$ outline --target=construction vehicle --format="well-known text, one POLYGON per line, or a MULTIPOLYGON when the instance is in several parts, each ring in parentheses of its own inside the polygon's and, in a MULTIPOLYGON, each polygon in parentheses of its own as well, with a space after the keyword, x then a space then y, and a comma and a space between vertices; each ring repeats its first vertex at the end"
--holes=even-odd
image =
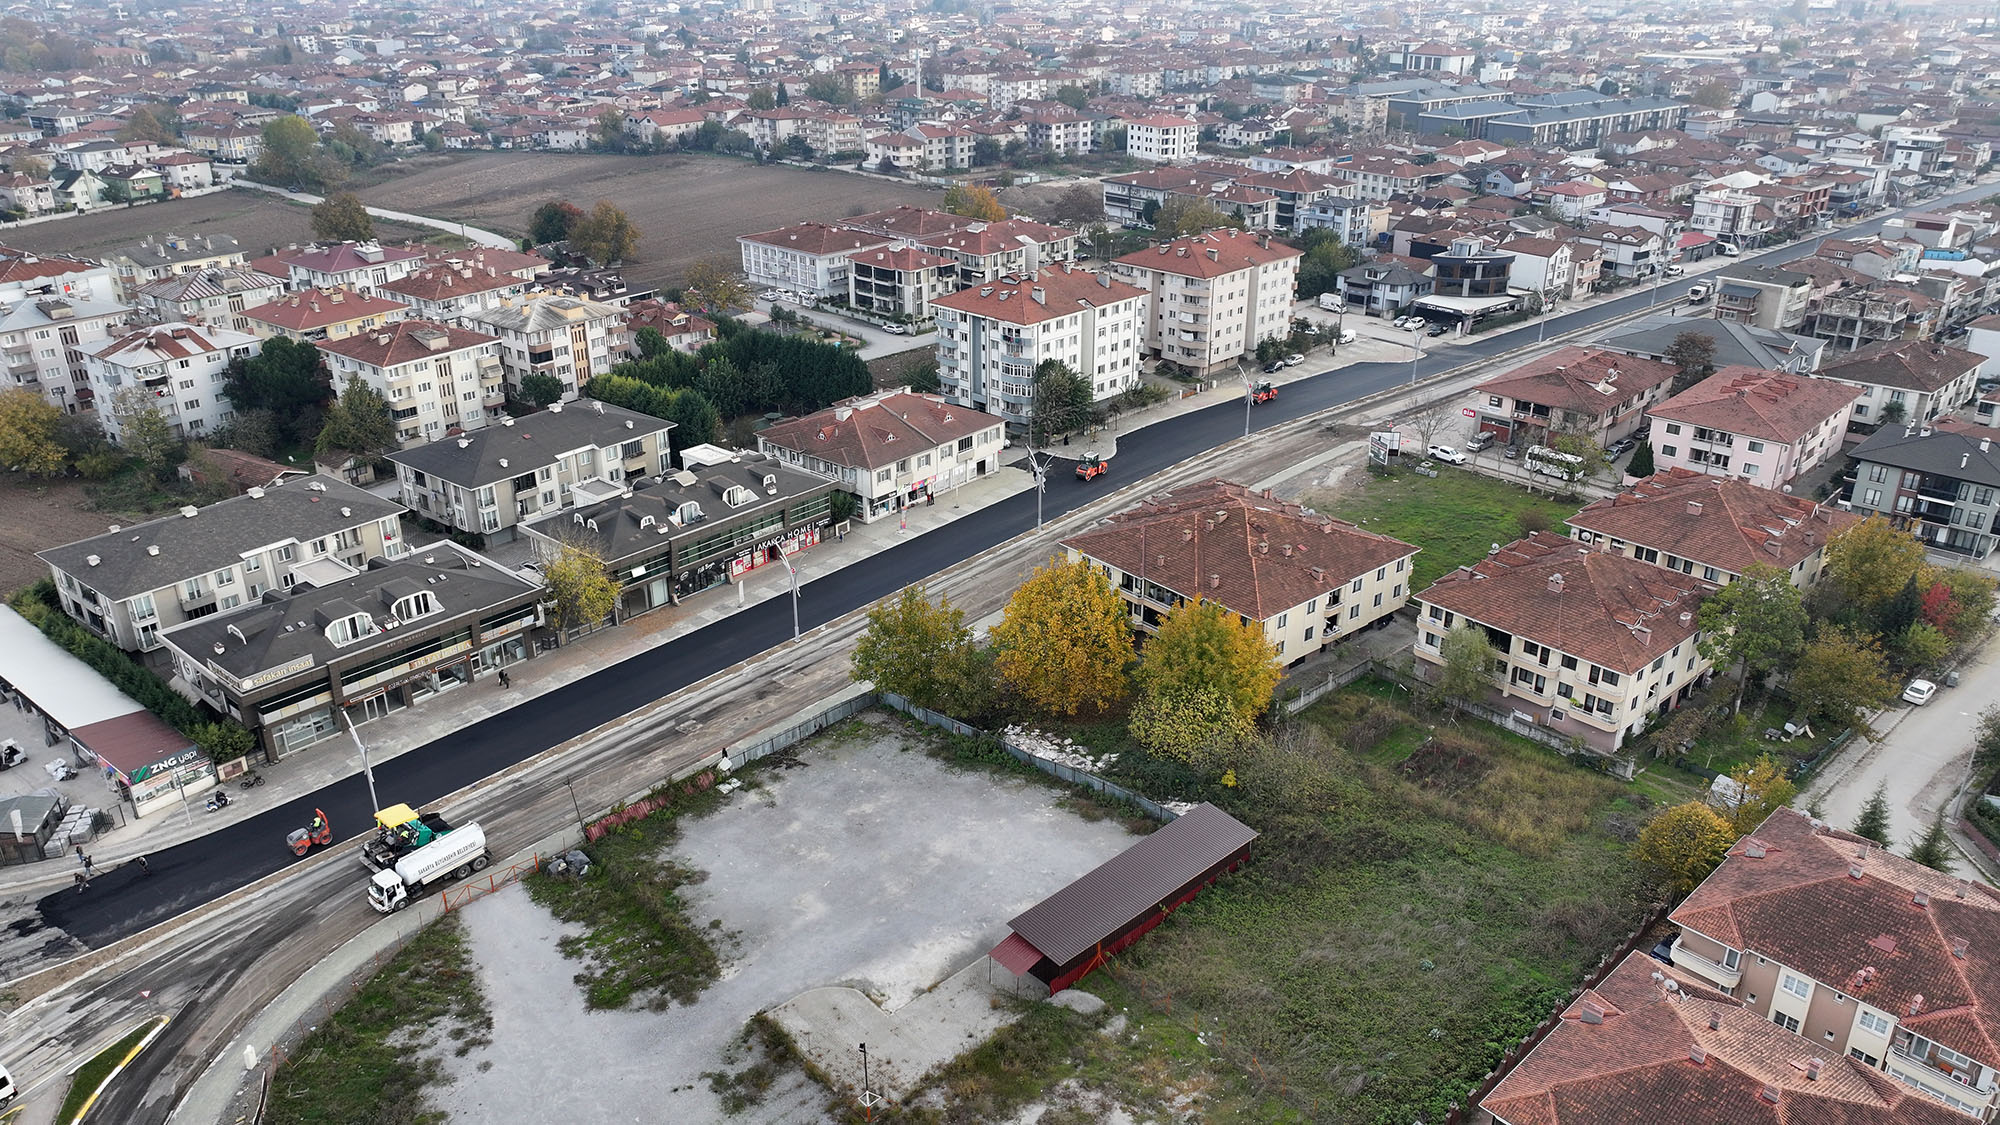
POLYGON ((306 828, 294 830, 287 837, 288 844, 295 856, 303 857, 315 846, 330 846, 334 839, 329 820, 323 810, 315 808, 315 817, 306 828))
POLYGON ((1108 459, 1101 457, 1093 451, 1085 453, 1083 458, 1078 464, 1075 471, 1078 480, 1089 481, 1108 472, 1108 459))
POLYGON ((1277 396, 1277 391, 1272 383, 1265 381, 1257 384, 1252 393, 1253 402, 1259 404, 1274 400, 1277 396))
POLYGON ((491 860, 483 830, 477 823, 470 823, 436 837, 432 842, 404 855, 390 869, 374 872, 368 888, 369 904, 380 913, 387 914, 403 909, 416 897, 447 881, 463 878, 488 866, 491 860))
POLYGON ((390 869, 403 856, 429 844, 435 839, 451 831, 452 827, 444 817, 434 812, 419 813, 406 804, 396 804, 378 811, 375 818, 377 832, 363 845, 362 861, 370 870, 379 871, 390 869))

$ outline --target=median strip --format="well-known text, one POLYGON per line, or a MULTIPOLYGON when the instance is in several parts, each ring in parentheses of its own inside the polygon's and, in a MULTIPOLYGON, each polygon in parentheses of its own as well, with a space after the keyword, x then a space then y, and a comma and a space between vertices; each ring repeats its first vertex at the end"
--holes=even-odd
POLYGON ((134 1030, 118 1042, 103 1050, 72 1072, 71 1086, 55 1120, 63 1125, 74 1125, 85 1117, 103 1093, 129 1063, 151 1043, 168 1022, 168 1017, 162 1016, 134 1030))

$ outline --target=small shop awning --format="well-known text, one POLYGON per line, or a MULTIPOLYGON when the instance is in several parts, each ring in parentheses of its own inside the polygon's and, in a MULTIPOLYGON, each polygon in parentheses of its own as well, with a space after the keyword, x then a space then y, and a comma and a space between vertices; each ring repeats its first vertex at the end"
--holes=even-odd
POLYGON ((1044 958, 1042 954, 1025 939, 1018 934, 1011 934, 1005 940, 990 951, 989 956, 1017 976, 1025 974, 1044 958))
POLYGON ((77 743, 95 753, 101 761, 131 782, 144 781, 154 767, 170 768, 185 763, 178 761, 196 749, 194 743, 148 711, 137 712, 72 729, 71 736, 77 743))
POLYGON ((1433 294, 1427 297, 1418 297, 1414 303, 1417 308, 1430 309, 1458 316, 1476 316, 1509 307, 1515 303, 1516 297, 1443 297, 1433 294))

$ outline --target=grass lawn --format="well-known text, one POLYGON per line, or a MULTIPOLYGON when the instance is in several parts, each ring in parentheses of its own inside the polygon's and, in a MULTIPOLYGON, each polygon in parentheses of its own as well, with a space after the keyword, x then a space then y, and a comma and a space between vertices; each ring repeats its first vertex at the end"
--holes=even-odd
POLYGON ((1520 514, 1527 509, 1546 515, 1551 529, 1561 534, 1563 522, 1582 505, 1531 493, 1520 486, 1443 464, 1437 478, 1426 478, 1411 472, 1364 477, 1354 489, 1327 503, 1307 499, 1319 510, 1354 522, 1371 531, 1390 535, 1423 548, 1415 559, 1412 591, 1421 591, 1450 570, 1482 560, 1495 542, 1504 544, 1521 537, 1520 514))
POLYGON ((118 1042, 105 1049, 83 1065, 72 1075, 70 1087, 55 1120, 64 1123, 72 1122, 84 1108, 84 1104, 116 1066, 122 1062, 154 1028, 156 1022, 150 1021, 135 1029, 118 1042))
POLYGON ((492 1022, 457 918, 452 915, 425 928, 304 1041, 273 1077, 265 1125, 345 1125, 352 1122, 396 1122, 400 1125, 436 1125, 445 1119, 424 1099, 425 1088, 444 1079, 441 1061, 411 1048, 413 1044, 451 1047, 461 1056, 485 1042, 492 1022))

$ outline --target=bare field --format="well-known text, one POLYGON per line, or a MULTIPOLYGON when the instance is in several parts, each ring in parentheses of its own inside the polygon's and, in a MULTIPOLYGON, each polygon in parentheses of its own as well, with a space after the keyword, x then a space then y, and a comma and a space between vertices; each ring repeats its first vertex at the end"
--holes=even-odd
POLYGON ((623 272, 629 280, 652 286, 673 283, 695 261, 710 257, 739 261, 738 236, 809 220, 828 221, 903 204, 937 206, 943 197, 940 189, 833 171, 816 172, 782 165, 759 166, 741 159, 701 155, 633 156, 536 153, 484 153, 468 155, 414 157, 375 171, 384 181, 359 191, 368 204, 474 225, 521 238, 533 209, 551 198, 563 198, 587 210, 597 199, 608 199, 626 211, 643 235, 634 259, 623 272))
MULTIPOLYGON (((130 245, 158 232, 196 236, 216 234, 232 236, 251 257, 261 256, 275 248, 312 240, 308 208, 253 189, 238 189, 211 195, 134 207, 110 209, 83 216, 0 231, 0 244, 41 253, 70 252, 92 254, 130 245)), ((385 240, 400 241, 422 237, 433 231, 377 220, 376 234, 385 240)))
POLYGON ((89 511, 82 481, 73 479, 41 481, 10 474, 0 478, 0 596, 48 574, 48 566, 34 556, 35 552, 105 532, 111 523, 131 524, 137 521, 108 513, 89 511))

